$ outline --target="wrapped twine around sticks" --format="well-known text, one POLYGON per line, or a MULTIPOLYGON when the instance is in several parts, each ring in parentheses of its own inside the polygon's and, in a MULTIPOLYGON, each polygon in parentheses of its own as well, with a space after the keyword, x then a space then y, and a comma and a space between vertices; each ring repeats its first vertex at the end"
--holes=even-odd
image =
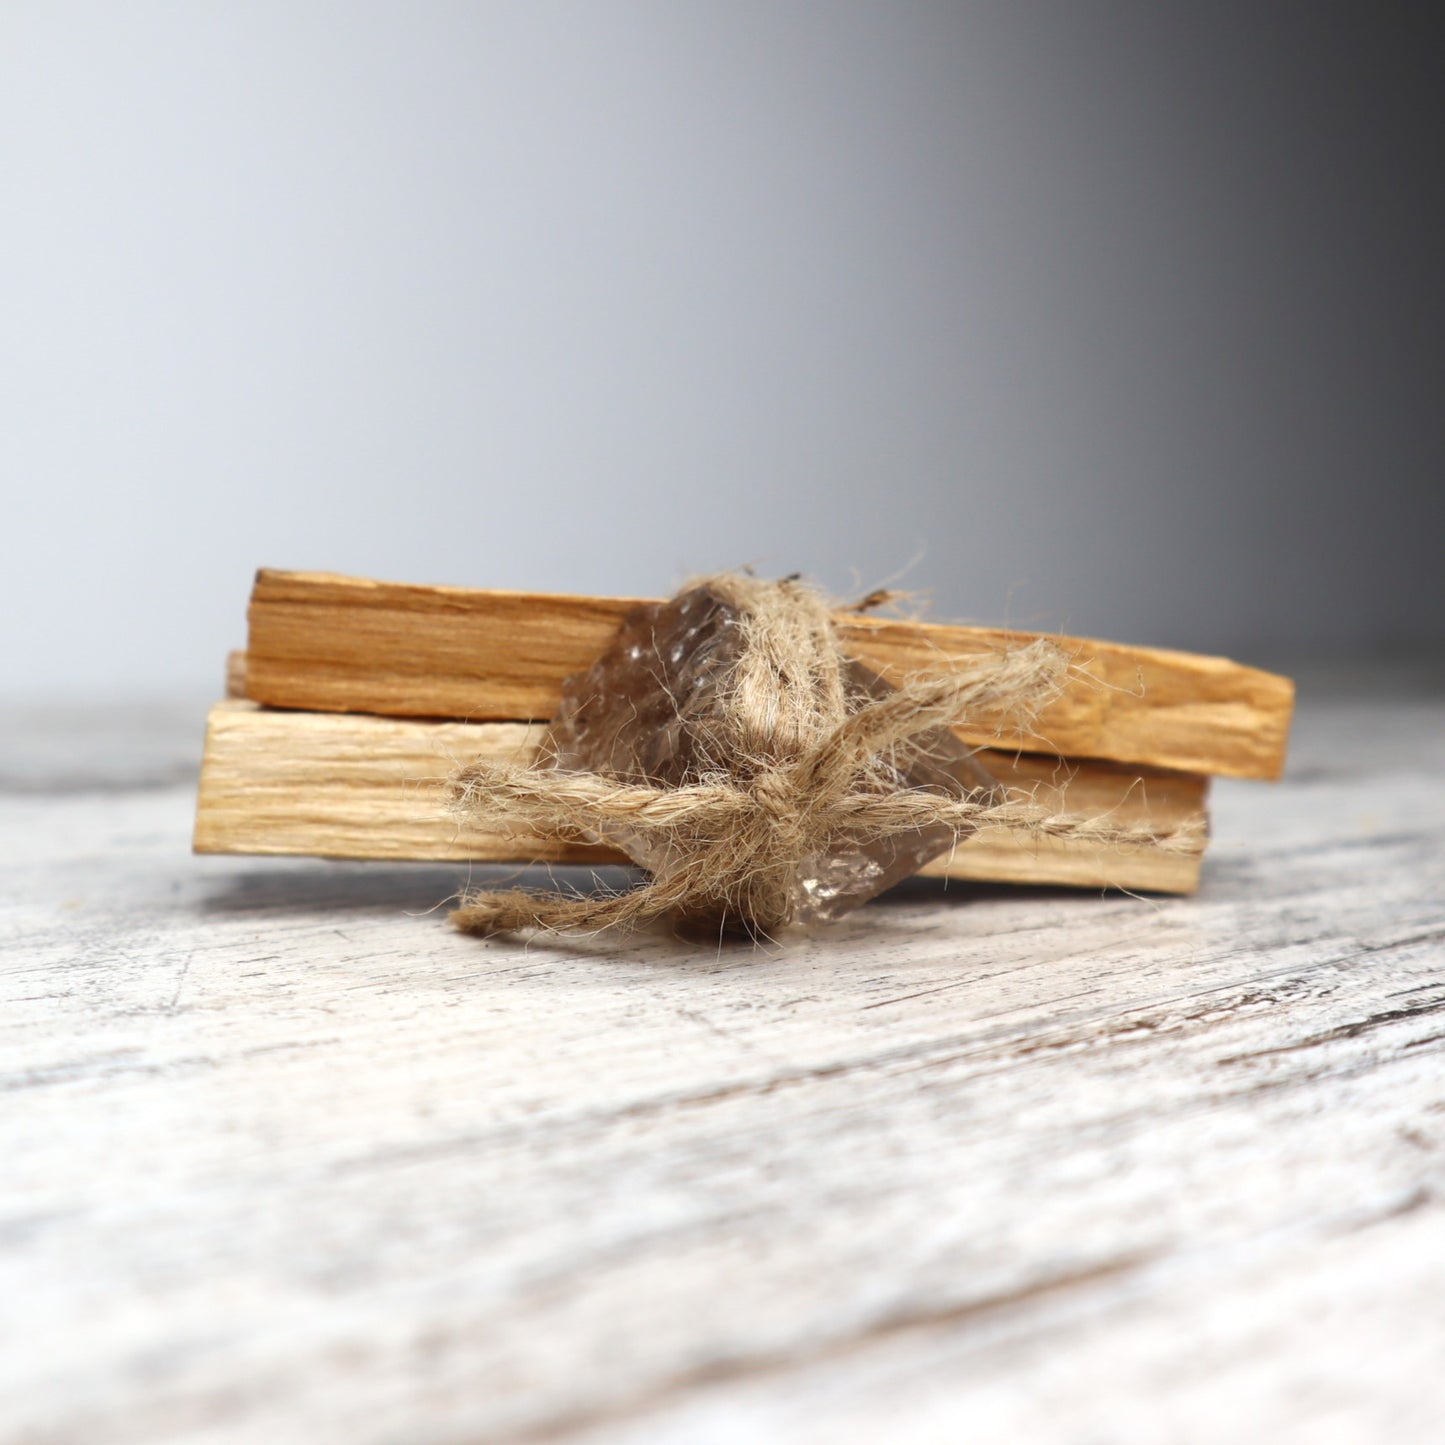
POLYGON ((1023 729, 1070 684, 1069 657, 1044 638, 1006 652, 950 660, 948 673, 916 677, 875 697, 849 687, 851 662, 840 649, 827 600, 794 578, 772 583, 736 573, 699 583, 737 612, 742 648, 695 746, 696 763, 677 787, 551 767, 480 762, 461 768, 450 779, 450 807, 461 822, 494 829, 501 823, 544 835, 604 838, 630 834, 670 861, 632 889, 594 897, 517 889, 469 894, 450 917, 464 931, 485 934, 532 929, 593 931, 648 922, 664 915, 720 918, 756 936, 767 936, 797 920, 797 868, 843 837, 852 843, 942 827, 958 839, 990 826, 1034 839, 1067 838, 1098 844, 1197 853, 1204 844, 1198 824, 1166 833, 1047 810, 1028 795, 992 788, 963 794, 899 784, 910 763, 928 754, 928 734, 989 715, 1023 729))

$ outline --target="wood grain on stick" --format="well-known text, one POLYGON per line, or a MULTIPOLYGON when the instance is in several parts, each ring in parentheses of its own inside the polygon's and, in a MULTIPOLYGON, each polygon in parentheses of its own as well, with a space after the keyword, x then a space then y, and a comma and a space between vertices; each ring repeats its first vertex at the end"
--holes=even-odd
MULTIPOLYGON (((255 702, 296 709, 481 720, 545 719, 553 716, 564 677, 590 665, 609 642, 623 615, 641 600, 414 586, 320 574, 261 570, 251 600, 246 690, 255 702)), ((988 716, 959 734, 968 742, 1210 774, 1271 779, 1282 772, 1294 687, 1284 678, 1214 657, 1060 637, 1075 664, 1075 678, 1064 696, 1042 713, 1033 732, 1023 736, 988 716)), ((948 669, 950 659, 1018 645, 1035 634, 837 614, 844 650, 888 677, 948 669)))
MULTIPOLYGON (((527 763, 535 752, 544 724, 435 722, 343 714, 272 711, 242 700, 217 703, 210 714, 194 838, 195 851, 209 853, 305 855, 360 859, 581 863, 626 862, 615 849, 462 827, 444 811, 444 779, 459 764, 482 758, 527 763)), ((1088 847, 1060 840, 1032 843, 990 828, 921 870, 927 875, 1015 883, 1107 886, 1187 894, 1197 887, 1200 858, 1138 849, 1088 847)), ((1040 801, 1058 809, 1168 830, 1204 813, 1207 778, 1100 763, 1068 764, 1036 755, 984 751, 980 760, 1004 784, 1037 790, 1040 801)))

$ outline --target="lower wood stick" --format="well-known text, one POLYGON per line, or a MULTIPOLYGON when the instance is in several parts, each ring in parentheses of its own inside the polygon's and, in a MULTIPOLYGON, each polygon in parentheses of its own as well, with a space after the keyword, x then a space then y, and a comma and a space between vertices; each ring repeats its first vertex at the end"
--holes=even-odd
MULTIPOLYGON (((627 862, 618 851, 588 843, 461 827, 445 810, 445 782, 454 767, 479 759, 530 762, 546 727, 542 724, 431 722, 352 714, 277 711, 231 699, 211 709, 193 843, 198 853, 296 855, 357 859, 598 864, 627 862)), ((1064 840, 1028 840, 988 828, 921 870, 924 875, 976 880, 1189 893, 1197 888, 1200 858, 1140 848, 1097 847, 1064 840)), ((1033 790, 1049 808, 1168 831, 1205 815, 1208 778, 1191 774, 1095 762, 1072 762, 1040 755, 982 751, 979 759, 1002 784, 1033 790)))

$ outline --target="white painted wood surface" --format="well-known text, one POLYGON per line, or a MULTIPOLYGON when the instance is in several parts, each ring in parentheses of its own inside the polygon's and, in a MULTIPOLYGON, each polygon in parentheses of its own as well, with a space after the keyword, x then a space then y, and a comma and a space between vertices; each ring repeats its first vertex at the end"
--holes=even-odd
POLYGON ((698 951, 660 938, 583 948, 479 941, 452 935, 438 910, 459 869, 191 858, 188 847, 200 710, 8 716, 0 764, 0 1439, 12 1442, 894 1441, 1440 1441, 1445 1425, 1445 700, 1422 692, 1371 703, 1312 699, 1306 688, 1287 782, 1218 788, 1215 841, 1198 897, 1166 901, 921 884, 776 953, 698 951))

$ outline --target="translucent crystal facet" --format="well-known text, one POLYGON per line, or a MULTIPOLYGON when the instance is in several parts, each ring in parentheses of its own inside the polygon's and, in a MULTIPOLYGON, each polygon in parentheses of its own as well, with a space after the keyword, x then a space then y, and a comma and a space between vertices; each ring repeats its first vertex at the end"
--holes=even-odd
MULTIPOLYGON (((551 765, 566 770, 590 771, 622 781, 672 787, 696 782, 726 759, 726 700, 730 678, 745 645, 739 610, 704 585, 666 602, 638 607, 627 617, 610 647, 590 669, 568 678, 550 736, 551 765)), ((951 828, 939 826, 868 838, 836 834, 823 852, 801 860, 791 881, 795 917, 801 922, 834 919, 905 878, 956 842, 960 835, 951 828)), ((891 770, 899 788, 925 788, 960 797, 992 790, 994 781, 950 731, 938 727, 920 735, 906 765, 891 770)), ((622 826, 613 826, 604 838, 656 874, 687 865, 667 845, 622 826)), ((851 704, 888 694, 891 686, 858 663, 847 665, 847 688, 851 704)))

